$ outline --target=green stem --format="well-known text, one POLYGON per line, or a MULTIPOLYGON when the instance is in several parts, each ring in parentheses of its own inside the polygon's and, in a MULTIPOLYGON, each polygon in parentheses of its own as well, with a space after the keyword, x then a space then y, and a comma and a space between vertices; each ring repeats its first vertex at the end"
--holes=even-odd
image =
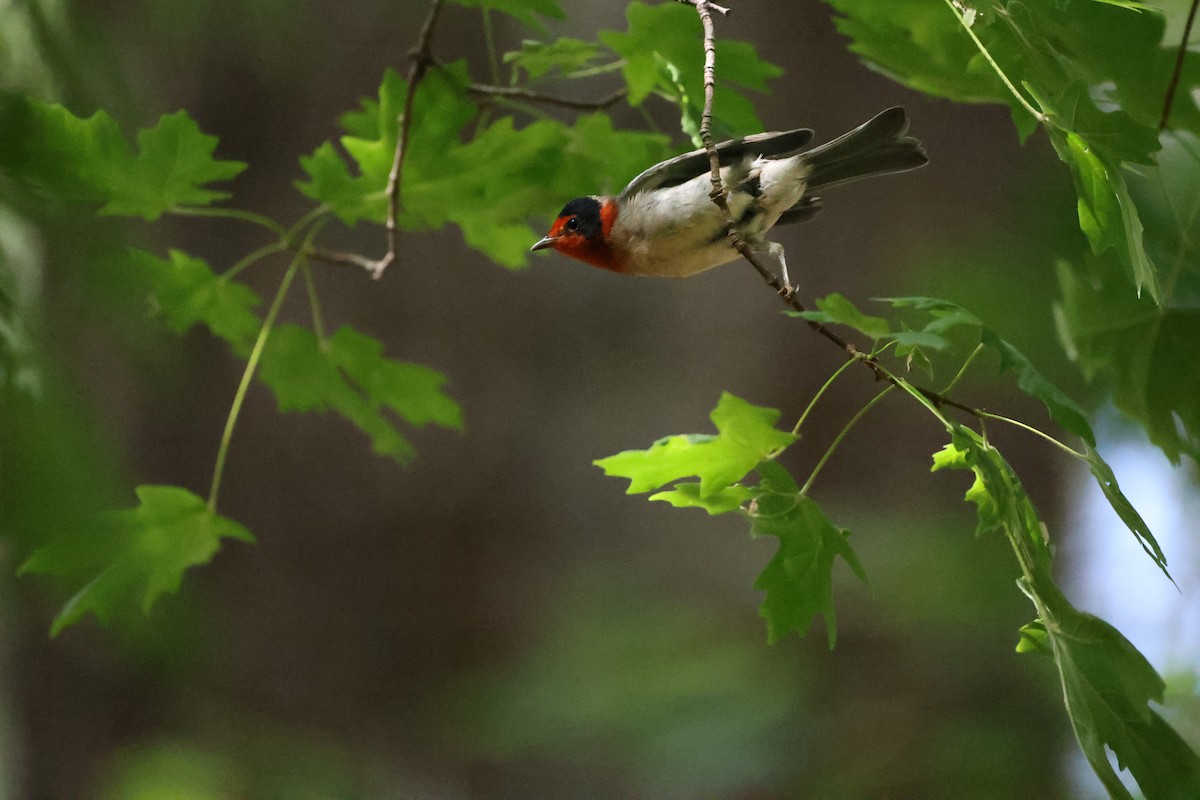
POLYGON ((837 378, 850 366, 855 363, 855 359, 847 359, 829 378, 813 397, 793 428, 792 433, 794 436, 798 434, 801 427, 814 408, 816 404, 837 378))
POLYGON ((1046 123, 1049 119, 1044 113, 1034 108, 1031 104, 1010 80, 975 33, 971 25, 969 25, 951 0, 944 0, 947 5, 970 37, 978 49, 1005 85, 1022 106, 1037 120, 1042 123, 1046 123))
POLYGON ((220 280, 231 280, 251 265, 268 256, 288 249, 287 241, 281 240, 261 247, 250 253, 241 259, 230 268, 220 275, 220 280))
POLYGON ((281 238, 285 238, 289 235, 287 229, 268 217, 257 213, 234 208, 182 206, 170 209, 169 213, 180 216, 206 217, 232 219, 258 225, 271 231, 281 238))
POLYGON ((940 392, 943 396, 949 394, 962 378, 965 374, 973 361, 984 348, 982 341, 972 352, 963 363, 958 372, 947 386, 940 392))
POLYGON ((313 327, 320 346, 324 351, 327 347, 327 339, 319 302, 318 295, 309 261, 305 260, 302 265, 302 270, 304 275, 307 293, 312 314, 313 327))
POLYGON ((1083 453, 1077 451, 1050 435, 1034 427, 1015 419, 984 411, 980 411, 980 416, 984 418, 1005 422, 1011 425, 1018 427, 1036 435, 1053 444, 1062 450, 1082 460, 1087 460, 1087 456, 1083 453))
POLYGON ((495 42, 493 23, 491 15, 491 10, 487 2, 482 2, 480 6, 487 55, 492 77, 492 85, 501 86, 500 69, 495 42))
POLYGON ((859 411, 843 428, 817 464, 799 492, 803 496, 807 494, 817 476, 845 437, 863 416, 887 395, 897 387, 889 385, 864 406, 859 411))
POLYGON ((220 485, 233 432, 252 378, 287 292, 304 257, 300 252, 293 259, 279 287, 251 353, 233 401, 222 436, 214 468, 213 477, 207 504, 210 511, 215 513, 220 485))

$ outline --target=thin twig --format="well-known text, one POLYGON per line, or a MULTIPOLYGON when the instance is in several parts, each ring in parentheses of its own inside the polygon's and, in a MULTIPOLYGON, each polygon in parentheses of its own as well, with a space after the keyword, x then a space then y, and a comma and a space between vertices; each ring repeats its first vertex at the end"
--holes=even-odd
MULTIPOLYGON (((412 62, 407 79, 407 90, 404 107, 398 122, 397 144, 387 185, 388 213, 386 222, 388 249, 384 256, 376 261, 342 253, 327 254, 337 263, 348 263, 365 267, 377 280, 396 258, 399 245, 399 226, 400 194, 404 164, 411 130, 414 102, 418 87, 434 61, 431 52, 431 42, 434 29, 442 7, 442 0, 432 0, 428 15, 421 30, 416 44, 409 54, 412 62)), ((331 260, 315 253, 312 257, 331 260)))
MULTIPOLYGON (((720 174, 720 160, 712 138, 711 127, 715 88, 715 33, 711 12, 720 8, 705 0, 677 0, 696 7, 704 32, 704 102, 700 130, 701 141, 709 156, 713 189, 709 195, 724 216, 731 245, 755 268, 766 283, 773 288, 790 307, 799 312, 806 312, 806 307, 797 298, 793 288, 784 284, 779 277, 760 262, 751 246, 740 235, 727 202, 727 190, 720 174)), ((881 366, 875 358, 821 323, 805 319, 810 328, 840 347, 848 358, 859 361, 872 370, 876 378, 899 386, 898 379, 881 366)), ((911 384, 907 384, 936 407, 951 407, 978 418, 984 414, 981 410, 958 402, 938 392, 911 384)))
POLYGON ((677 2, 695 7, 699 10, 701 5, 706 5, 709 11, 715 11, 725 16, 731 15, 731 9, 721 6, 711 2, 705 2, 702 0, 677 0, 677 2))
POLYGON ((1188 51, 1191 33, 1200 5, 1200 0, 1193 0, 1188 15, 1174 66, 1173 72, 1169 83, 1158 128, 1160 132, 1166 129, 1177 89, 1181 78, 1186 55, 1188 51))
POLYGON ((595 111, 608 109, 626 97, 628 91, 623 88, 616 91, 604 99, 597 101, 586 101, 547 95, 520 87, 506 87, 472 84, 467 89, 468 94, 485 97, 512 100, 520 100, 578 110, 595 111))

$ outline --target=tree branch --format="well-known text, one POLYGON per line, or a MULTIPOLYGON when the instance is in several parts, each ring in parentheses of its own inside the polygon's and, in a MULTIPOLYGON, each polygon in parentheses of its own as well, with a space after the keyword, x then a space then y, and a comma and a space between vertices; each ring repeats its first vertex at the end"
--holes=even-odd
MULTIPOLYGON (((713 189, 709 196, 722 212, 731 244, 738 253, 755 268, 766 283, 773 288, 790 307, 799 312, 807 310, 796 296, 794 290, 782 282, 779 277, 760 262, 753 249, 740 235, 727 202, 727 189, 721 177, 719 156, 712 138, 711 129, 715 87, 715 32, 712 17, 712 10, 728 15, 728 11, 705 0, 677 0, 695 7, 703 25, 705 58, 704 67, 704 102, 700 130, 703 145, 709 157, 713 189)), ((871 369, 876 378, 898 386, 901 381, 880 366, 875 359, 824 325, 813 320, 805 320, 809 327, 841 348, 848 358, 856 360, 871 369)), ((985 414, 981 410, 958 402, 940 393, 909 383, 911 387, 937 407, 951 407, 979 418, 985 414)))
POLYGON ((431 42, 434 29, 442 7, 443 0, 432 0, 429 10, 416 44, 409 53, 412 63, 407 78, 407 89, 404 107, 398 121, 397 143, 387 187, 388 211, 386 222, 388 248, 383 257, 377 260, 367 259, 353 254, 313 251, 312 256, 324 261, 361 266, 371 273, 373 278, 379 279, 388 266, 395 261, 399 245, 399 231, 398 220, 403 169, 411 127, 414 99, 418 88, 429 68, 434 62, 431 51, 431 42))
POLYGON ((1190 37, 1200 4, 1200 0, 1193 0, 1188 15, 1173 70, 1164 100, 1163 109, 1158 128, 1160 132, 1166 129, 1177 89, 1180 81, 1186 55, 1188 51, 1190 37))
POLYGON ((607 109, 626 97, 628 91, 623 87, 600 101, 584 101, 547 95, 520 87, 507 87, 473 84, 467 88, 468 94, 490 98, 521 100, 572 109, 588 111, 597 111, 607 109))

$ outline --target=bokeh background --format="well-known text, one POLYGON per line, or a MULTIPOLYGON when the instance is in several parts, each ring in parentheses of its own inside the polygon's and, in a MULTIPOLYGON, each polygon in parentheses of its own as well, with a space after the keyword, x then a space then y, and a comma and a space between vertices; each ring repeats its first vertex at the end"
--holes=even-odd
MULTIPOLYGON (((778 300, 747 265, 734 264, 685 281, 625 280, 552 255, 515 274, 484 261, 452 231, 405 236, 401 260, 378 282, 343 267, 316 270, 326 318, 382 339, 389 355, 441 369, 466 415, 466 433, 418 432, 419 459, 407 470, 374 456, 359 432, 333 415, 281 415, 263 387, 253 387, 234 438, 220 510, 256 532, 258 545, 231 544, 144 619, 106 628, 88 620, 51 641, 47 627, 65 596, 46 580, 13 577, 18 548, 5 546, 0 596, 0 795, 15 798, 868 798, 1097 797, 1077 763, 1051 662, 1015 654, 1016 629, 1033 617, 1001 538, 976 538, 963 475, 927 474, 944 433, 913 405, 892 397, 861 422, 817 482, 814 494, 834 521, 851 529, 871 585, 837 572, 838 646, 831 653, 821 630, 768 647, 752 584, 775 545, 750 539, 745 522, 628 498, 591 460, 674 433, 711 430, 707 416, 724 389, 794 418, 841 360, 838 350, 781 314, 778 300)), ((835 189, 815 222, 780 233, 804 296, 936 295, 965 304, 1025 351, 1042 370, 1098 410, 1118 474, 1168 551, 1180 591, 1129 571, 1141 550, 1093 495, 1079 466, 1021 431, 990 430, 1051 524, 1072 598, 1118 625, 1172 681, 1171 719, 1196 740, 1197 588, 1200 584, 1196 474, 1145 448, 1067 362, 1053 329, 1054 258, 1082 254, 1069 177, 1042 136, 1019 146, 1005 108, 959 106, 913 94, 855 60, 821 2, 739 3, 718 34, 752 42, 787 73, 758 104, 768 129, 806 125, 831 138, 890 105, 904 104, 932 159, 926 170, 835 189)), ((291 221, 311 206, 294 188, 300 156, 336 134, 336 117, 375 92, 385 67, 401 68, 427 8, 425 2, 302 0, 0 0, 0 83, 87 113, 104 107, 131 131, 181 107, 222 140, 217 154, 252 165, 232 185, 238 205, 291 221)), ((256 229, 225 221, 168 219, 151 227, 115 229, 82 209, 36 208, 27 238, 42 264, 35 298, 43 402, 17 417, 0 407, 0 485, 6 517, 50 529, 93 501, 128 507, 136 483, 175 483, 203 493, 242 364, 203 332, 173 338, 97 266, 128 235, 161 252, 171 245, 226 266, 264 242, 256 229)), ((846 421, 876 390, 867 375, 847 375, 822 403, 788 466, 805 475, 846 421)), ((487 73, 480 13, 449 6, 435 37, 435 53, 487 73)), ((1043 409, 993 377, 988 362, 960 388, 966 400, 1046 425, 1043 409)), ((552 33, 590 39, 598 29, 624 29, 623 4, 567 0, 552 33)), ((337 245, 374 255, 383 247, 378 227, 333 233, 337 245)), ((274 262, 247 274, 261 295, 272 291, 283 265, 274 262)), ((493 15, 499 48, 512 49, 527 32, 493 15)), ((294 292, 284 317, 308 319, 302 293, 294 292)), ((673 109, 649 106, 664 131, 678 125, 673 109)), ((642 114, 617 106, 617 122, 642 127, 642 114)), ((598 77, 596 97, 615 88, 598 77)))

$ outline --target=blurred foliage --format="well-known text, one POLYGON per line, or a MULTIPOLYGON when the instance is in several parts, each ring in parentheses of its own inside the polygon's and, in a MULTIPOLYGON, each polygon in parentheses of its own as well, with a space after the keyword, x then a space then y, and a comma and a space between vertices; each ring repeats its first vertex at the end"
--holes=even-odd
MULTIPOLYGON (((0 387, 7 423, 0 426, 6 460, 3 525, 29 571, 54 575, 72 597, 53 623, 52 634, 90 612, 104 620, 141 610, 178 588, 185 569, 211 560, 223 538, 252 540, 245 527, 216 513, 222 467, 249 382, 256 376, 273 390, 281 410, 335 410, 366 434, 376 452, 406 464, 416 453, 398 424, 462 429, 462 412, 438 370, 385 357, 382 342, 341 324, 328 334, 309 260, 339 260, 318 238, 326 221, 384 223, 400 131, 409 131, 397 224, 410 232, 456 226, 470 247, 508 269, 526 265, 532 218, 545 216, 566 197, 618 189, 634 173, 671 153, 670 136, 618 128, 600 107, 568 123, 479 85, 465 59, 430 65, 417 86, 388 70, 377 93, 340 120, 346 134, 301 158, 298 190, 316 206, 290 225, 229 205, 225 187, 246 165, 217 157, 219 142, 181 110, 127 137, 119 109, 93 111, 86 94, 109 79, 79 66, 98 47, 74 31, 67 6, 45 2, 0 7, 0 250, 0 387), (40 332, 39 288, 51 216, 80 212, 153 221, 167 215, 226 217, 259 226, 266 243, 223 271, 180 249, 161 257, 130 228, 116 222, 108 235, 138 247, 94 247, 87 264, 138 293, 176 333, 203 326, 247 364, 223 436, 208 500, 180 487, 142 485, 135 508, 94 517, 95 510, 122 505, 114 470, 89 449, 91 432, 60 393, 71 384, 48 367, 40 332), (285 251, 294 255, 265 316, 242 273, 285 251), (312 326, 275 323, 293 278, 304 274, 312 326), (398 119, 412 91, 413 117, 398 119)), ((931 96, 1008 105, 1021 138, 1044 129, 1075 184, 1077 221, 1092 253, 1062 252, 1058 332, 1085 377, 1113 386, 1115 401, 1172 460, 1200 454, 1200 371, 1187 356, 1200 335, 1200 269, 1197 255, 1200 61, 1188 52, 1168 129, 1157 130, 1161 101, 1183 35, 1160 14, 1139 4, 1101 0, 997 0, 988 3, 830 0, 853 50, 894 78, 931 96)), ((758 650, 743 642, 712 649, 711 615, 670 608, 554 623, 546 645, 493 690, 472 698, 472 742, 486 758, 507 761, 549 752, 564 760, 593 746, 612 747, 640 788, 678 791, 681 773, 696 781, 695 790, 743 791, 795 779, 785 749, 767 746, 799 702, 795 679, 763 666, 758 650), (538 684, 533 698, 516 687, 538 684)), ((948 419, 936 398, 882 366, 893 384, 943 424, 952 442, 935 457, 935 469, 970 469, 981 534, 998 531, 1010 545, 1038 619, 1023 628, 1018 650, 1053 657, 1078 742, 1112 797, 1131 796, 1107 758, 1111 750, 1149 798, 1200 795, 1200 761, 1151 705, 1164 699, 1165 682, 1117 630, 1072 606, 1053 581, 1048 530, 1011 467, 986 435, 948 419)), ((864 405, 801 486, 775 460, 798 436, 775 428, 780 413, 725 394, 712 416, 717 434, 676 436, 596 462, 654 500, 746 518, 753 534, 778 538, 778 549, 758 579, 770 641, 808 630, 819 613, 834 644, 834 562, 841 558, 861 580, 866 574, 848 538, 808 494, 813 480, 856 421, 891 389, 864 405)), ((960 306, 933 298, 893 298, 896 320, 865 313, 835 294, 820 301, 808 320, 849 326, 914 368, 956 362, 955 384, 984 350, 1067 431, 1084 440, 1082 452, 1018 421, 1087 465, 1114 509, 1164 573, 1167 558, 1099 455, 1086 412, 992 327, 960 306)), ((510 64, 514 86, 543 90, 543 81, 618 75, 629 106, 665 99, 679 115, 682 134, 697 140, 703 103, 701 27, 687 4, 632 2, 624 31, 599 31, 595 41, 530 39, 500 57, 488 41, 493 75, 510 64)), ((231 753, 186 743, 153 745, 114 768, 110 797, 273 795, 295 783, 259 783, 231 753)), ((718 38, 715 125, 719 136, 756 132, 762 126, 746 91, 761 92, 782 72, 746 43, 718 38)), ((480 11, 488 31, 493 10, 540 37, 563 12, 557 0, 451 0, 480 11)), ((966 725, 945 752, 996 748, 994 725, 966 725)), ((174 5, 156 0, 146 6, 184 31, 209 15, 205 3, 180 16, 174 5)), ((264 31, 286 14, 287 4, 271 1, 250 13, 264 31)))
MULTIPOLYGON (((1196 333, 1191 319, 1200 304, 1200 257, 1194 231, 1200 220, 1195 188, 1200 156, 1200 109, 1194 89, 1200 82, 1200 53, 1186 51, 1166 130, 1158 130, 1182 32, 1168 27, 1166 15, 1142 5, 1076 0, 1066 9, 1052 0, 1007 0, 991 3, 864 2, 860 0, 827 0, 841 15, 837 27, 851 39, 851 48, 887 74, 919 91, 964 102, 1007 103, 1022 139, 1041 125, 1075 179, 1079 225, 1090 241, 1094 257, 1063 253, 1076 266, 1060 271, 1066 300, 1059 315, 1062 336, 1088 378, 1103 376, 1114 389, 1118 406, 1144 426, 1151 438, 1174 462, 1183 454, 1200 458, 1200 417, 1196 403, 1197 371, 1166 366, 1179 363, 1180 343, 1196 333), (1138 337, 1104 336, 1091 319, 1124 320, 1132 304, 1140 305, 1138 337)), ((1187 5, 1171 1, 1165 7, 1177 14, 1187 5)))

